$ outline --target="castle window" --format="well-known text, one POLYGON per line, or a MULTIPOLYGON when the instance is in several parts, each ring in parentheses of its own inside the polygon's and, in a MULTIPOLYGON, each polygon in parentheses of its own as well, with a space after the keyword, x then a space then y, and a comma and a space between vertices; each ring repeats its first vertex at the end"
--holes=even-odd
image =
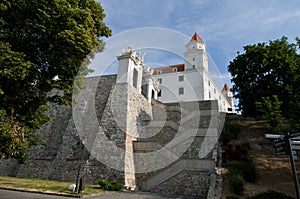
POLYGON ((159 70, 158 69, 157 74, 162 74, 162 72, 163 71, 159 70))
POLYGON ((176 67, 172 68, 173 73, 174 72, 177 72, 178 71, 177 67, 176 67))
POLYGON ((216 88, 214 88, 214 93, 216 93, 216 88))
POLYGON ((180 82, 184 81, 184 75, 180 75, 179 77, 178 75, 178 81, 180 82))
POLYGON ((158 78, 157 81, 158 79, 159 84, 162 84, 162 78, 158 78))
POLYGON ((135 69, 134 68, 133 75, 133 85, 136 89, 137 88, 138 80, 138 71, 135 69))
POLYGON ((209 98, 211 98, 211 92, 209 92, 209 98))
POLYGON ((157 95, 159 97, 163 96, 162 95, 162 90, 160 90, 157 95))
POLYGON ((179 95, 183 95, 184 93, 184 89, 185 88, 181 87, 179 89, 179 95))
POLYGON ((193 61, 195 61, 195 58, 193 58, 193 61))
POLYGON ((193 65, 193 68, 195 68, 195 65, 193 65))
POLYGON ((208 79, 208 84, 210 87, 210 81, 208 79))

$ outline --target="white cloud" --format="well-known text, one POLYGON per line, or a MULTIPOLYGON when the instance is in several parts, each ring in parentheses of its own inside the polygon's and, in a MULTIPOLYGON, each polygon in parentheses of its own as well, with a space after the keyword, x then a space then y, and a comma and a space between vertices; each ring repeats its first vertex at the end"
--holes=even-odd
MULTIPOLYGON (((128 1, 120 0, 103 0, 101 1, 107 15, 105 21, 108 26, 112 28, 114 34, 134 28, 151 27, 163 27, 173 29, 183 33, 191 37, 196 31, 206 41, 208 48, 214 50, 209 52, 219 66, 222 73, 227 71, 226 67, 231 59, 236 55, 236 51, 241 50, 242 46, 275 39, 279 38, 284 35, 294 39, 299 33, 298 27, 300 23, 300 4, 299 0, 289 0, 288 2, 280 0, 262 0, 258 1, 250 0, 228 0, 224 1, 214 0, 187 0, 183 1, 163 0, 165 1, 157 0, 146 1, 132 0, 128 1)), ((155 35, 147 35, 147 38, 150 42, 155 35)), ((170 45, 175 42, 177 41, 170 41, 170 45)), ((128 43, 132 42, 134 45, 134 41, 128 41, 128 43)))

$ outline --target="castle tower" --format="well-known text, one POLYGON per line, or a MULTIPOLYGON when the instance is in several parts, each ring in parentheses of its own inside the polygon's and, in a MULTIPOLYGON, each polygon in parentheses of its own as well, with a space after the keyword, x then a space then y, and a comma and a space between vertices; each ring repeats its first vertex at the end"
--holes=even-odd
POLYGON ((132 48, 128 48, 127 50, 122 50, 122 55, 117 57, 117 58, 119 62, 117 78, 117 83, 127 83, 137 89, 140 94, 141 92, 142 79, 143 71, 143 58, 137 53, 132 50, 132 48))
POLYGON ((184 55, 185 61, 185 70, 194 69, 203 70, 204 68, 207 72, 208 70, 208 57, 206 51, 206 44, 200 37, 196 32, 186 46, 186 50, 187 49, 184 55))
POLYGON ((221 92, 222 92, 222 93, 226 98, 228 102, 231 106, 232 108, 234 107, 233 96, 232 92, 230 88, 227 84, 225 84, 221 92))

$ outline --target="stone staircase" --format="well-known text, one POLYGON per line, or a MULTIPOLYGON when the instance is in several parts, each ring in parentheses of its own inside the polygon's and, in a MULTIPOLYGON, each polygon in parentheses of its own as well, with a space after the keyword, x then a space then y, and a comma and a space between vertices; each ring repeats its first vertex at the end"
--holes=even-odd
POLYGON ((174 176, 175 176, 181 172, 187 170, 192 171, 213 170, 215 167, 215 162, 211 160, 188 159, 187 159, 181 159, 176 162, 170 166, 159 172, 150 178, 146 181, 142 183, 141 189, 144 191, 150 191, 157 186, 174 176))
MULTIPOLYGON (((143 129, 150 132, 156 130, 157 126, 164 124, 160 132, 151 137, 145 138, 140 138, 134 142, 134 149, 135 153, 149 153, 165 150, 167 154, 166 157, 170 159, 170 154, 175 155, 171 163, 164 168, 146 173, 136 175, 138 179, 138 187, 144 191, 161 192, 169 194, 184 195, 193 195, 202 198, 207 198, 208 191, 213 183, 215 185, 214 179, 217 156, 217 141, 219 134, 219 114, 217 110, 217 103, 213 101, 204 101, 191 104, 185 103, 159 104, 159 102, 155 102, 157 106, 162 106, 166 113, 166 121, 152 121, 143 129), (186 185, 180 184, 176 185, 173 181, 181 182, 186 185), (199 152, 208 153, 202 157, 199 152), (180 153, 179 150, 184 148, 186 150, 180 153), (203 142, 213 143, 210 145, 203 142), (193 178, 193 180, 189 180, 186 178, 193 178), (201 186, 195 185, 201 183, 201 186)), ((136 162, 136 167, 143 166, 140 162, 136 162)), ((154 120, 160 116, 153 113, 154 120)), ((164 153, 160 154, 164 157, 164 153)), ((162 162, 165 161, 162 157, 162 162)))

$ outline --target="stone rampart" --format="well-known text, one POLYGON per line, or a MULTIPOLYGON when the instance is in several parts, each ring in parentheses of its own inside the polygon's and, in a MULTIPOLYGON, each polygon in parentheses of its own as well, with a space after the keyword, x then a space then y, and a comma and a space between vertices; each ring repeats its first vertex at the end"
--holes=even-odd
POLYGON ((212 191, 213 187, 220 186, 215 173, 219 152, 217 142, 220 131, 220 120, 217 101, 210 101, 179 103, 162 104, 156 101, 151 103, 132 86, 126 83, 116 84, 116 75, 105 76, 88 78, 86 83, 88 88, 79 95, 77 104, 73 108, 66 106, 51 105, 48 113, 52 121, 41 130, 36 131, 47 144, 33 147, 30 150, 29 158, 24 165, 18 165, 14 160, 2 161, 0 165, 0 174, 22 177, 50 179, 75 182, 79 166, 81 163, 81 175, 87 183, 95 183, 99 179, 112 181, 116 180, 130 187, 148 191, 187 196, 195 196, 206 199, 208 195, 218 198, 218 194, 212 191), (108 159, 115 161, 110 165, 105 163, 108 159))

